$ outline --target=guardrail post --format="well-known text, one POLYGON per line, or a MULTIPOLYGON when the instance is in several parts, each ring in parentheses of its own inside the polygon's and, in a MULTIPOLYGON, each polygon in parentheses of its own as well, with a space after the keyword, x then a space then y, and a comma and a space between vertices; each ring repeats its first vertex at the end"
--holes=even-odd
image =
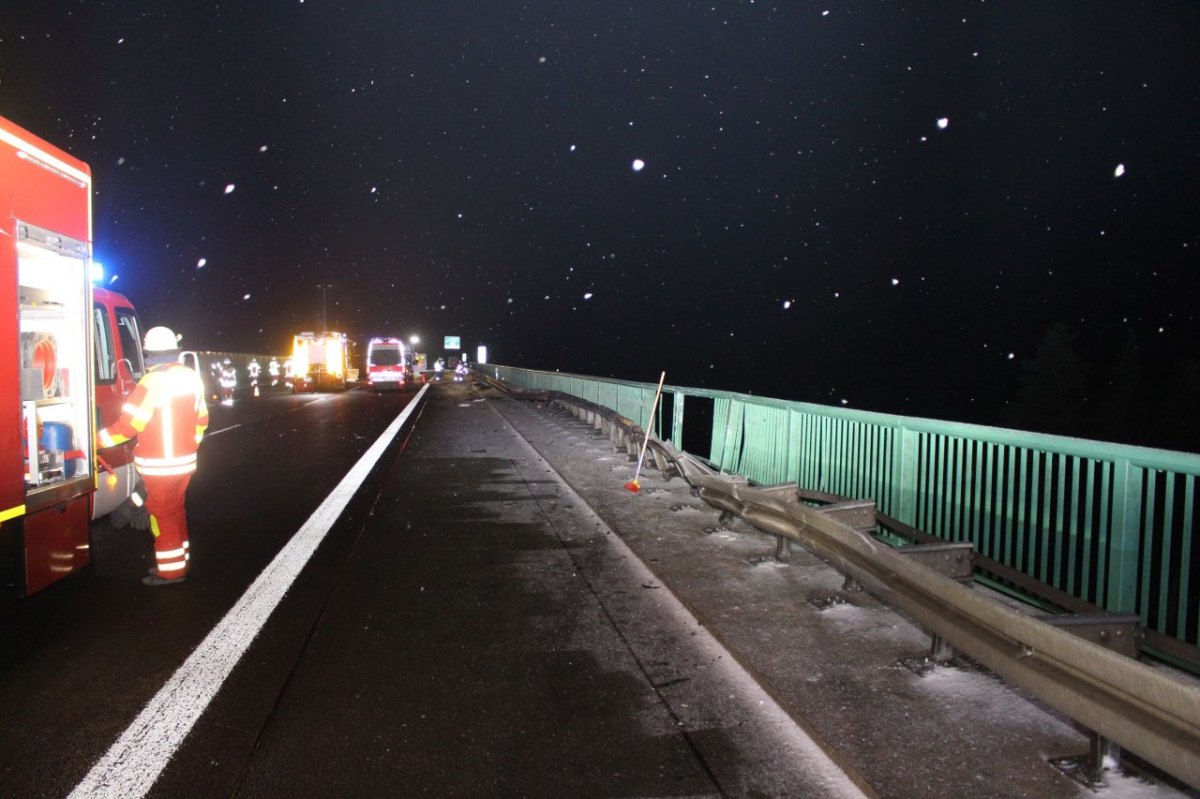
POLYGON ((672 438, 672 445, 679 450, 683 450, 683 437, 684 407, 685 395, 680 390, 673 393, 674 400, 673 405, 672 438))
POLYGON ((894 428, 893 455, 890 507, 883 510, 887 513, 905 524, 916 525, 916 485, 918 442, 918 434, 900 425, 894 428))
POLYGON ((1119 458, 1114 461, 1113 523, 1109 542, 1107 588, 1104 607, 1112 612, 1137 612, 1137 572, 1140 543, 1140 525, 1142 513, 1142 493, 1140 471, 1126 458, 1119 458))

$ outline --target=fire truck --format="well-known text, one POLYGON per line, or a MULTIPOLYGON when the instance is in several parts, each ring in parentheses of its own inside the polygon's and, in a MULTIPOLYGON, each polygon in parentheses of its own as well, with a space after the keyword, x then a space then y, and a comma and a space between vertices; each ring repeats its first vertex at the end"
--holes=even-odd
POLYGON ((409 376, 409 367, 404 344, 400 339, 388 337, 376 337, 369 340, 366 360, 368 386, 373 389, 392 388, 403 388, 409 376))
MULTIPOLYGON (((93 288, 92 316, 94 400, 95 404, 94 417, 98 428, 107 427, 118 419, 126 399, 146 371, 142 345, 144 332, 134 307, 127 298, 110 290, 93 288)), ((92 520, 103 517, 115 510, 131 496, 137 481, 132 455, 136 439, 113 447, 99 449, 97 456, 99 471, 96 491, 92 496, 92 520)), ((192 360, 187 365, 197 368, 195 353, 188 353, 192 360)))
POLYGON ((292 358, 293 392, 327 390, 339 391, 345 390, 347 383, 347 350, 345 334, 327 331, 318 335, 312 332, 302 332, 294 336, 292 358))
POLYGON ((91 252, 91 174, 88 166, 7 120, 0 119, 0 319, 0 352, 0 480, 0 580, 22 595, 32 593, 85 566, 89 560, 89 528, 97 479, 94 441, 96 409, 92 370, 93 295, 89 276, 91 252))

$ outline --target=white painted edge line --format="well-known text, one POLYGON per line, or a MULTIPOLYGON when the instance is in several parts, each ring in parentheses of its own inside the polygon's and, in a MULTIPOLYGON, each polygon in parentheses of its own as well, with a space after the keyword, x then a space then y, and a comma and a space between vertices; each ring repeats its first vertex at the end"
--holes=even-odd
POLYGON ((148 703, 143 710, 71 793, 69 797, 144 797, 240 659, 338 517, 425 394, 428 385, 421 390, 357 462, 211 632, 148 703))
POLYGON ((236 429, 242 426, 241 423, 239 423, 218 430, 205 433, 205 437, 209 437, 218 435, 228 431, 236 429))

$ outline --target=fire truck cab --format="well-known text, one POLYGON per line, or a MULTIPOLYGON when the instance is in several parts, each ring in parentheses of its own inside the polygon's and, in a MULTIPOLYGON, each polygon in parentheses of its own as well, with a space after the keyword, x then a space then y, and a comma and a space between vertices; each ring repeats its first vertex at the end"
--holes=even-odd
MULTIPOLYGON (((134 306, 123 296, 107 289, 93 288, 92 312, 94 350, 95 418, 98 429, 113 424, 119 416, 126 398, 146 372, 142 347, 143 331, 134 306)), ((99 450, 97 460, 99 468, 97 490, 92 496, 92 520, 110 514, 128 498, 137 484, 132 455, 135 440, 99 450)))
POLYGON ((91 252, 91 173, 87 165, 7 120, 0 117, 0 320, 0 428, 0 581, 22 595, 38 590, 88 564, 91 499, 96 487, 91 325, 93 295, 89 276, 91 252))

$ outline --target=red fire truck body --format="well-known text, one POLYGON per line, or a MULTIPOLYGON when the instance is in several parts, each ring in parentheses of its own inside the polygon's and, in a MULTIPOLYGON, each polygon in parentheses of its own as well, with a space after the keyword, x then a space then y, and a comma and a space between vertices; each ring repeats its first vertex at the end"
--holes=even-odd
POLYGON ((0 580, 22 594, 34 592, 86 565, 89 559, 89 525, 97 476, 93 449, 95 413, 92 373, 92 291, 89 278, 91 250, 91 176, 89 166, 0 117, 0 321, 0 486, 0 580))

